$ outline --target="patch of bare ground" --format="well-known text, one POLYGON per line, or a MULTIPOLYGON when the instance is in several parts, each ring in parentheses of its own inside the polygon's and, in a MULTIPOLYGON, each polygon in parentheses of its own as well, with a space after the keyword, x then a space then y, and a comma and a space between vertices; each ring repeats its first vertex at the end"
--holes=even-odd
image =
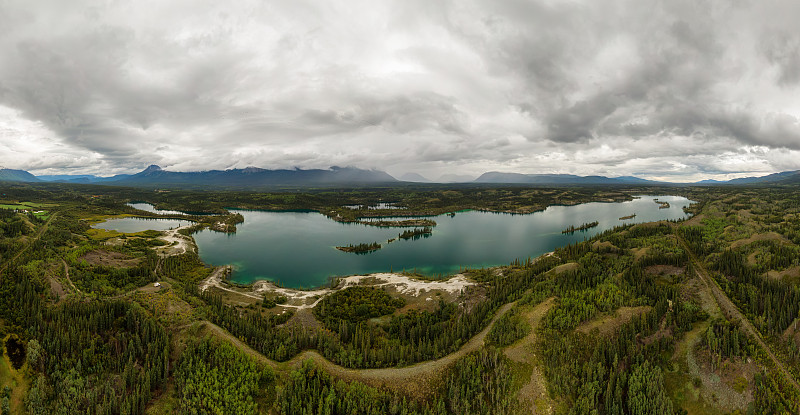
POLYGON ((50 287, 51 291, 56 298, 60 301, 66 294, 66 293, 61 283, 56 280, 53 276, 48 275, 48 280, 50 287))
POLYGON ((687 226, 703 226, 702 220, 705 218, 704 214, 698 214, 683 223, 687 226))
POLYGON ((148 310, 163 324, 169 327, 181 326, 196 320, 193 307, 187 303, 176 294, 168 282, 160 282, 161 286, 157 287, 151 284, 139 288, 131 293, 130 298, 138 303, 148 310))
POLYGON ((557 266, 551 270, 555 275, 559 275, 569 271, 573 271, 577 269, 580 265, 578 263, 574 262, 570 262, 557 266))
POLYGON ((731 244, 731 248, 734 249, 751 244, 758 241, 776 241, 784 243, 792 243, 783 236, 775 232, 766 232, 752 235, 748 238, 740 239, 736 241, 731 244))
POLYGON ((115 267, 122 268, 134 267, 141 262, 141 258, 133 258, 122 253, 97 249, 99 250, 94 250, 87 253, 79 259, 94 265, 115 267))
POLYGON ((592 251, 608 252, 612 252, 617 251, 620 249, 609 241, 595 241, 592 245, 592 251))
POLYGON ((403 307, 396 311, 396 313, 403 314, 413 310, 427 311, 434 312, 438 307, 440 299, 446 302, 455 302, 464 297, 472 297, 479 294, 467 294, 474 292, 473 287, 467 287, 461 294, 438 290, 422 291, 415 295, 415 293, 409 293, 390 285, 382 288, 393 297, 399 297, 404 299, 406 303, 403 307))
POLYGON ((712 317, 722 317, 722 313, 716 301, 700 279, 695 274, 682 285, 681 290, 683 296, 691 299, 697 302, 701 307, 705 311, 712 317))
POLYGON ((187 225, 187 226, 171 229, 163 232, 163 235, 158 238, 166 242, 167 245, 155 248, 156 252, 160 255, 164 257, 183 254, 189 252, 197 252, 197 248, 192 237, 181 234, 179 231, 186 228, 188 228, 192 225, 187 225))
POLYGON ((667 276, 680 275, 685 272, 685 267, 678 267, 670 265, 653 265, 645 268, 645 273, 650 275, 667 276))
POLYGON ((712 368, 712 358, 707 348, 695 347, 689 358, 694 361, 690 368, 693 377, 699 377, 704 385, 700 393, 706 401, 712 403, 719 408, 728 411, 738 410, 744 411, 749 403, 753 401, 753 376, 760 371, 759 365, 750 359, 737 358, 724 360, 719 367, 712 368))
POLYGON ((634 257, 634 261, 637 261, 648 253, 649 248, 644 247, 646 248, 631 248, 630 250, 634 257))
POLYGON ((545 379, 538 367, 538 362, 535 350, 537 338, 536 329, 544 316, 555 303, 552 296, 523 314, 528 321, 531 327, 530 333, 504 350, 505 355, 514 362, 532 366, 532 371, 530 377, 522 386, 517 395, 522 413, 541 414, 553 414, 554 407, 547 392, 545 379))
POLYGON ((219 293, 225 293, 223 299, 230 297, 241 303, 249 298, 249 302, 260 301, 264 295, 278 295, 286 297, 288 301, 281 306, 298 309, 307 308, 314 308, 323 297, 335 291, 358 285, 366 286, 379 287, 404 298, 409 299, 422 297, 432 299, 422 301, 431 302, 437 295, 446 300, 452 301, 459 298, 465 291, 476 284, 460 274, 441 280, 419 280, 404 275, 392 273, 382 273, 344 277, 340 279, 336 288, 323 288, 312 290, 304 290, 279 287, 269 281, 257 281, 250 287, 244 288, 234 287, 224 281, 229 273, 231 268, 228 266, 215 269, 210 276, 200 283, 200 291, 211 289, 219 293))
POLYGON ((770 270, 766 274, 766 276, 771 279, 778 280, 783 280, 789 282, 800 280, 800 266, 793 266, 781 271, 770 270))
POLYGON ((322 329, 322 325, 315 317, 311 309, 297 309, 289 320, 284 324, 287 326, 296 325, 308 330, 318 330, 322 329))
POLYGON ((635 316, 643 314, 650 310, 651 306, 641 306, 637 307, 620 307, 611 314, 602 315, 582 323, 575 330, 587 334, 597 331, 598 335, 607 335, 613 333, 620 327, 631 320, 635 316))

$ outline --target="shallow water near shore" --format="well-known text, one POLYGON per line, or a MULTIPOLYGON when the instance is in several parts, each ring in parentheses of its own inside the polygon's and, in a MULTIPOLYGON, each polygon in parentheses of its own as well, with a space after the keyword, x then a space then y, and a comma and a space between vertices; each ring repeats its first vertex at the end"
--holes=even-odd
POLYGON ((619 225, 686 218, 683 208, 693 202, 685 198, 674 196, 642 196, 632 201, 612 203, 595 202, 572 206, 552 206, 541 212, 524 215, 503 214, 471 211, 459 212, 454 216, 442 215, 430 218, 438 223, 430 237, 385 243, 409 228, 381 228, 359 224, 346 224, 335 222, 316 212, 279 212, 240 210, 245 219, 235 234, 226 234, 205 230, 194 235, 202 261, 215 265, 234 265, 233 282, 248 283, 264 279, 271 280, 289 288, 307 288, 325 285, 329 277, 406 270, 431 275, 455 273, 464 267, 473 268, 508 264, 516 259, 535 257, 567 244, 578 242, 619 225), (334 247, 375 242, 383 244, 382 250, 361 255, 339 251, 334 247), (563 234, 565 228, 596 221, 599 225, 585 231, 563 234), (660 209, 654 198, 670 204, 669 208, 660 209), (635 218, 623 221, 619 218, 634 214, 635 218))

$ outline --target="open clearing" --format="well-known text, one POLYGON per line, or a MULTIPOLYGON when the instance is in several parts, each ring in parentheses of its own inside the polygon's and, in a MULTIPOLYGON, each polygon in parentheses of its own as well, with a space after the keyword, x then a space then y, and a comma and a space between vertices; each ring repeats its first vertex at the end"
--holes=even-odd
POLYGON ((553 414, 554 406, 547 392, 545 379, 538 367, 538 363, 535 351, 537 338, 537 328, 541 320, 555 303, 554 298, 550 297, 523 314, 524 318, 528 320, 532 330, 527 336, 511 345, 504 350, 505 355, 511 360, 522 365, 528 365, 532 368, 530 378, 523 384, 518 393, 518 399, 523 412, 527 407, 532 414, 553 414))
POLYGON ((790 243, 785 237, 775 232, 765 232, 767 233, 756 234, 749 237, 749 238, 737 240, 731 244, 731 248, 734 249, 751 244, 758 241, 777 241, 783 243, 790 243))
POLYGON ((137 265, 141 262, 141 258, 133 258, 122 253, 97 249, 99 250, 94 250, 87 253, 78 259, 85 261, 90 264, 102 266, 118 267, 121 268, 133 267, 137 265))
POLYGON ((631 320, 635 316, 643 314, 650 310, 651 306, 640 306, 638 307, 620 307, 611 314, 606 314, 599 316, 580 324, 576 329, 576 331, 589 334, 596 330, 599 335, 607 335, 612 333, 620 327, 631 320))
POLYGON ((190 227, 191 225, 163 231, 164 235, 157 237, 168 244, 162 247, 157 247, 156 250, 160 255, 166 257, 166 256, 179 255, 189 252, 197 252, 196 246, 192 238, 179 233, 180 230, 190 227))

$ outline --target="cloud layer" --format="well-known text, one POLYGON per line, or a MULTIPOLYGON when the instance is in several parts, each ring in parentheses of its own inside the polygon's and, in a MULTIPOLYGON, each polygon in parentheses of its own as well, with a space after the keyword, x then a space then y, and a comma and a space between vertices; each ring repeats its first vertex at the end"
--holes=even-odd
POLYGON ((800 4, 792 1, 686 1, 682 0, 558 1, 550 0, 356 1, 226 2, 210 1, 35 2, 11 0, 0 5, 0 165, 45 173, 116 173, 136 171, 153 162, 177 170, 244 167, 324 167, 344 165, 383 169, 398 176, 411 170, 434 178, 446 173, 477 175, 489 170, 547 173, 630 175, 677 181, 755 175, 800 168, 800 28, 795 21, 800 4))

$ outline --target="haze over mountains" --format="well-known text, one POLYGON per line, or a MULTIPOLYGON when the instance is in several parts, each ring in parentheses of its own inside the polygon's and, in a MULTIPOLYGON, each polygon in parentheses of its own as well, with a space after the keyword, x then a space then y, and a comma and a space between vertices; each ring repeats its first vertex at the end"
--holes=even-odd
MULTIPOLYGON (((107 177, 88 175, 48 175, 36 176, 24 170, 19 170, 0 168, 0 181, 27 182, 51 182, 146 187, 164 186, 169 187, 198 187, 202 186, 244 188, 255 188, 269 186, 312 186, 383 184, 410 182, 419 183, 467 183, 500 184, 563 185, 678 185, 674 183, 653 181, 631 176, 610 177, 602 176, 581 176, 569 174, 529 174, 502 172, 487 172, 474 179, 470 176, 444 175, 435 181, 416 173, 406 173, 398 179, 381 170, 370 170, 351 167, 332 167, 328 169, 283 169, 273 170, 250 167, 242 169, 216 170, 193 172, 167 171, 156 165, 152 165, 137 174, 124 174, 107 177)), ((680 185, 694 184, 701 185, 795 184, 800 183, 800 171, 788 171, 760 177, 747 177, 725 181, 705 180, 694 183, 680 183, 680 185)))

